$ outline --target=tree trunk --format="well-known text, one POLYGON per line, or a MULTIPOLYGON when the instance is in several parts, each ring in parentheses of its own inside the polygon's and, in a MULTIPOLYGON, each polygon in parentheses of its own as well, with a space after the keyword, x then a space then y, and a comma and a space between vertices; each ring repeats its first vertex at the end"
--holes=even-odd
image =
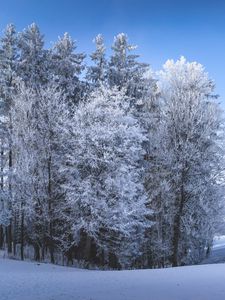
POLYGON ((178 210, 175 216, 174 222, 173 233, 173 239, 172 243, 173 247, 172 262, 172 266, 174 267, 178 266, 179 262, 179 252, 178 254, 179 248, 180 236, 181 232, 180 231, 182 214, 183 212, 184 203, 185 199, 183 182, 181 186, 180 196, 179 200, 177 202, 178 206, 178 210))
MULTIPOLYGON (((8 177, 9 185, 8 183, 9 193, 9 201, 8 205, 10 210, 12 209, 12 173, 11 175, 12 169, 12 121, 11 112, 9 115, 10 122, 9 125, 9 162, 8 161, 9 169, 9 173, 8 177)), ((7 229, 7 237, 8 253, 12 253, 12 220, 11 218, 10 223, 7 229)))
POLYGON ((41 252, 41 258, 43 262, 45 258, 45 245, 42 245, 41 252))
POLYGON ((1 182, 0 180, 1 190, 5 189, 4 188, 4 178, 3 174, 4 170, 4 148, 3 141, 1 138, 1 182))
POLYGON ((14 257, 16 256, 16 252, 17 236, 18 231, 17 220, 17 216, 16 211, 14 217, 13 221, 14 223, 12 228, 13 238, 13 253, 14 257))
POLYGON ((105 255, 104 250, 101 251, 100 260, 100 265, 104 266, 105 262, 105 255))
POLYGON ((21 217, 21 242, 20 240, 21 245, 20 248, 21 260, 24 260, 24 212, 22 208, 21 217))
POLYGON ((84 252, 84 256, 86 261, 90 262, 91 254, 91 247, 92 243, 91 239, 87 234, 86 236, 86 240, 84 252))
MULTIPOLYGON (((3 139, 1 139, 1 171, 0 184, 1 190, 3 193, 4 185, 4 178, 3 174, 4 168, 4 152, 3 143, 3 139)), ((4 232, 3 225, 0 225, 0 248, 3 248, 4 242, 4 232)), ((4 205, 4 203, 1 204, 4 205)))
POLYGON ((51 263, 53 263, 55 262, 54 255, 54 251, 53 236, 52 219, 52 187, 51 165, 52 161, 51 156, 50 154, 48 161, 48 200, 49 218, 49 233, 50 239, 49 243, 50 243, 49 247, 51 263))
POLYGON ((120 266, 118 262, 117 256, 113 253, 110 252, 109 255, 109 266, 114 269, 120 269, 120 266))
POLYGON ((40 246, 39 248, 38 244, 34 244, 34 249, 35 253, 34 254, 34 258, 36 261, 40 261, 40 246))
POLYGON ((8 253, 11 254, 12 252, 12 221, 10 221, 10 223, 7 227, 7 243, 8 253))
POLYGON ((4 244, 4 234, 3 227, 4 226, 0 225, 0 249, 2 249, 4 244))

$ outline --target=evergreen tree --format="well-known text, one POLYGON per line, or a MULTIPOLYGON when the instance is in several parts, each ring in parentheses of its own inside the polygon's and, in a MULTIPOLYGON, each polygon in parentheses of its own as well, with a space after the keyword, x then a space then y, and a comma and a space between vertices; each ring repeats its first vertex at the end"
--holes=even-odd
POLYGON ((108 70, 108 79, 110 87, 117 86, 120 91, 122 88, 126 89, 126 93, 131 97, 133 97, 136 101, 143 96, 143 92, 145 95, 145 90, 147 87, 142 83, 145 82, 145 75, 149 68, 148 64, 140 63, 137 60, 139 56, 135 54, 129 54, 138 47, 130 44, 129 45, 127 34, 121 33, 114 38, 114 42, 112 46, 112 55, 110 59, 108 70))
POLYGON ((106 70, 107 66, 106 53, 105 55, 106 48, 105 48, 103 36, 99 33, 95 38, 93 42, 95 42, 96 47, 96 51, 91 54, 91 59, 94 63, 96 65, 88 67, 87 76, 86 76, 89 81, 90 81, 94 88, 98 87, 105 82, 106 78, 106 70))
POLYGON ((37 90, 41 86, 47 84, 49 76, 49 65, 48 67, 49 59, 49 55, 48 51, 44 49, 44 37, 41 33, 37 25, 34 23, 29 26, 21 33, 20 33, 18 42, 20 55, 19 60, 19 68, 18 72, 21 79, 25 82, 27 86, 37 90))
POLYGON ((51 62, 52 68, 51 73, 52 71, 53 78, 56 83, 63 92, 67 100, 73 103, 78 103, 82 97, 84 92, 85 84, 81 82, 79 77, 84 69, 83 61, 86 56, 82 53, 75 53, 76 47, 75 41, 72 40, 71 36, 66 32, 63 37, 58 40, 55 44, 51 52, 51 62))

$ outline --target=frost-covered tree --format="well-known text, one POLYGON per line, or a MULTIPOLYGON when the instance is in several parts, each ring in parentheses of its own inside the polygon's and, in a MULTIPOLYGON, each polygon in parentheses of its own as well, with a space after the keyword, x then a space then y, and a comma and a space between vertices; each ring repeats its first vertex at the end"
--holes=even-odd
MULTIPOLYGON (((18 82, 17 89, 18 93, 11 111, 12 115, 13 128, 12 133, 13 141, 14 163, 13 168, 14 172, 13 181, 13 210, 16 217, 16 226, 14 226, 14 245, 20 244, 20 256, 23 261, 24 257, 25 236, 29 236, 26 232, 27 227, 33 228, 31 221, 32 212, 34 215, 33 206, 34 190, 31 188, 34 180, 32 171, 32 165, 34 161, 33 157, 35 154, 33 151, 34 131, 32 127, 32 122, 31 118, 32 114, 32 108, 31 93, 28 92, 23 84, 18 82)), ((34 231, 32 235, 36 238, 34 231)))
MULTIPOLYGON (((137 120, 128 109, 129 101, 124 92, 116 89, 109 90, 101 88, 91 95, 87 104, 81 104, 75 113, 67 138, 69 144, 62 173, 68 178, 65 185, 68 200, 71 204, 73 219, 73 230, 75 242, 79 243, 82 232, 92 238, 99 248, 110 258, 114 254, 122 266, 130 266, 135 259, 140 255, 139 251, 144 238, 145 228, 149 226, 147 217, 151 213, 146 207, 146 197, 142 179, 143 169, 138 162, 144 154, 142 146, 145 135, 137 120)), ((115 262, 110 261, 111 266, 116 266, 115 262)))
POLYGON ((38 95, 38 104, 34 106, 36 135, 36 146, 39 152, 37 155, 38 161, 42 164, 39 168, 41 172, 39 176, 43 176, 44 188, 44 200, 46 220, 45 237, 44 244, 49 250, 51 258, 51 262, 54 262, 54 250, 63 250, 67 235, 70 233, 69 228, 69 222, 65 219, 67 216, 66 211, 68 208, 60 185, 63 179, 59 173, 59 169, 62 163, 64 154, 62 145, 64 141, 64 129, 69 119, 69 111, 66 103, 65 98, 57 85, 54 84, 46 89, 41 90, 38 95))
POLYGON ((19 68, 18 73, 20 77, 25 82, 27 86, 34 88, 32 89, 37 89, 48 82, 49 72, 49 68, 48 64, 49 58, 48 51, 44 49, 44 37, 41 33, 38 26, 34 23, 29 26, 22 31, 19 35, 18 43, 20 55, 19 58, 19 68))
POLYGON ((40 260, 40 250, 42 250, 42 260, 45 254, 45 249, 48 249, 52 263, 54 261, 54 251, 62 246, 62 236, 66 234, 64 231, 67 224, 63 216, 65 209, 65 203, 63 195, 60 189, 60 179, 58 171, 62 153, 60 152, 62 141, 63 122, 67 119, 68 110, 65 105, 64 98, 54 85, 44 89, 39 89, 39 93, 35 90, 27 88, 22 83, 19 89, 19 96, 13 110, 13 120, 15 125, 14 134, 15 161, 14 172, 14 182, 15 187, 14 196, 14 205, 19 209, 21 221, 19 241, 22 247, 25 242, 32 245, 35 250, 35 258, 40 260))
POLYGON ((204 250, 212 240, 213 236, 215 222, 214 218, 221 208, 221 197, 218 193, 220 190, 219 181, 221 174, 221 168, 223 168, 223 161, 220 137, 222 129, 222 124, 218 105, 213 94, 214 89, 214 85, 201 65, 197 63, 189 63, 182 57, 176 63, 172 60, 167 61, 161 73, 161 96, 164 102, 163 107, 163 119, 165 131, 164 137, 164 141, 167 152, 167 160, 166 169, 169 174, 165 177, 168 185, 174 196, 170 198, 170 216, 173 220, 170 229, 172 234, 171 239, 172 252, 171 261, 172 265, 176 266, 182 263, 186 263, 191 255, 195 256, 193 260, 199 261, 204 256, 204 250), (198 255, 197 260, 195 255, 198 250, 198 255))
POLYGON ((88 67, 87 76, 86 75, 87 78, 95 88, 98 87, 105 82, 106 78, 106 70, 107 66, 106 53, 106 48, 105 48, 103 36, 100 34, 98 34, 93 41, 94 42, 96 46, 96 50, 92 53, 90 57, 94 64, 94 66, 92 66, 88 67))
POLYGON ((68 33, 65 33, 63 37, 59 38, 53 47, 51 54, 51 61, 52 67, 51 65, 52 70, 53 78, 57 84, 64 93, 68 101, 75 103, 78 103, 82 96, 84 92, 85 84, 81 82, 79 77, 81 73, 84 69, 83 61, 86 56, 82 53, 75 53, 76 48, 76 44, 75 42, 68 33))
POLYGON ((11 116, 12 100, 16 92, 15 86, 16 82, 18 62, 17 35, 14 25, 10 24, 7 27, 1 40, 0 51, 0 106, 1 118, 0 117, 1 134, 1 190, 2 208, 1 219, 5 221, 0 223, 3 225, 8 225, 7 228, 6 235, 8 247, 8 251, 12 253, 12 203, 11 205, 12 197, 12 157, 13 153, 12 144, 12 131, 13 125, 11 116))
POLYGON ((3 37, 1 38, 0 55, 0 80, 1 86, 0 84, 1 98, 1 107, 5 107, 3 112, 8 118, 8 113, 11 106, 12 102, 13 93, 15 89, 15 80, 17 76, 18 61, 18 50, 17 43, 18 39, 15 27, 13 24, 9 24, 6 28, 3 37))
POLYGON ((108 68, 108 80, 110 87, 116 86, 120 89, 125 88, 127 95, 135 98, 135 100, 139 99, 145 92, 145 88, 148 88, 143 84, 145 81, 144 77, 149 68, 148 64, 141 63, 137 60, 139 56, 135 54, 131 54, 131 51, 135 50, 138 47, 130 44, 129 45, 127 34, 121 33, 114 37, 114 42, 112 46, 112 50, 113 52, 111 56, 108 68))

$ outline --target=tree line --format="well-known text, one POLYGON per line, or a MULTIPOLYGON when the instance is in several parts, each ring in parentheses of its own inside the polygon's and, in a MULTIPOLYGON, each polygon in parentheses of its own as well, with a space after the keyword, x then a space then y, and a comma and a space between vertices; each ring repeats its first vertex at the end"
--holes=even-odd
POLYGON ((77 52, 77 45, 67 32, 49 49, 45 48, 44 37, 35 23, 18 33, 11 23, 5 30, 0 43, 0 236, 0 247, 13 256, 23 259, 28 258, 59 263, 63 260, 68 264, 76 262, 108 268, 151 268, 198 263, 209 253, 214 235, 218 232, 224 217, 223 175, 224 169, 224 127, 222 113, 215 90, 215 86, 201 64, 187 61, 183 56, 178 61, 168 60, 160 72, 153 72, 148 64, 140 62, 134 45, 129 44, 127 35, 122 33, 115 36, 110 53, 106 51, 103 36, 99 34, 94 40, 96 49, 90 56, 91 62, 88 66, 85 62, 86 54, 77 52))

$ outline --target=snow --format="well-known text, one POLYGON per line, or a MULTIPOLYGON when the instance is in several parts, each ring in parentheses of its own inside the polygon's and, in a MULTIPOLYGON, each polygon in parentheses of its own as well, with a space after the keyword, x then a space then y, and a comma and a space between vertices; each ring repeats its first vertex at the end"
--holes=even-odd
POLYGON ((207 265, 203 265, 173 268, 148 270, 114 271, 101 271, 83 270, 46 264, 41 264, 4 259, 0 259, 0 299, 3 300, 103 300, 205 300, 218 300, 225 299, 225 264, 207 265))
POLYGON ((221 235, 219 236, 215 236, 213 242, 213 249, 224 248, 225 248, 225 235, 221 235))
POLYGON ((208 258, 204 259, 202 262, 202 264, 210 264, 221 263, 225 263, 225 236, 223 235, 219 236, 216 236, 214 237, 212 250, 208 258))

